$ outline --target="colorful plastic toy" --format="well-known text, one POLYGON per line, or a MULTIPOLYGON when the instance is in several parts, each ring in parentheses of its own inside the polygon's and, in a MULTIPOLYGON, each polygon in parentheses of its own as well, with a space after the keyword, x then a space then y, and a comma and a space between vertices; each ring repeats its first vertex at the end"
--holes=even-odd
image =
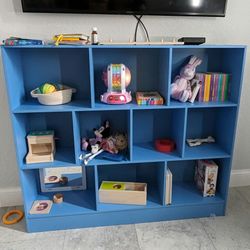
POLYGON ((131 74, 129 69, 123 64, 110 64, 108 67, 106 73, 104 70, 103 75, 103 79, 105 84, 108 88, 107 92, 106 92, 102 95, 101 96, 101 101, 108 104, 125 104, 131 102, 132 100, 131 92, 126 92, 126 87, 130 84, 131 80, 131 74))

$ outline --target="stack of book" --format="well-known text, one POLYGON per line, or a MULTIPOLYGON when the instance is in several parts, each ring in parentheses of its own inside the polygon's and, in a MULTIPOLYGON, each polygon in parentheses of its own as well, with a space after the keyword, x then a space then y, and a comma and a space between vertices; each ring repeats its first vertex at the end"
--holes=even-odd
POLYGON ((3 43, 5 46, 20 46, 37 45, 43 45, 43 41, 41 40, 34 39, 30 39, 15 37, 10 37, 3 41, 3 43))
POLYGON ((218 102, 223 102, 228 100, 229 92, 230 76, 229 74, 221 73, 216 73, 211 72, 207 73, 197 73, 195 78, 199 79, 201 86, 199 90, 199 92, 197 96, 197 101, 202 102, 211 102, 209 101, 218 102))
POLYGON ((161 105, 165 102, 164 101, 161 95, 157 92, 136 92, 136 96, 137 104, 140 105, 161 105))
POLYGON ((168 169, 167 168, 166 179, 166 187, 165 202, 166 205, 170 205, 172 202, 172 172, 168 169))
POLYGON ((55 35, 53 38, 54 43, 55 41, 55 45, 82 45, 90 43, 90 40, 88 35, 80 34, 58 34, 60 35, 55 35))

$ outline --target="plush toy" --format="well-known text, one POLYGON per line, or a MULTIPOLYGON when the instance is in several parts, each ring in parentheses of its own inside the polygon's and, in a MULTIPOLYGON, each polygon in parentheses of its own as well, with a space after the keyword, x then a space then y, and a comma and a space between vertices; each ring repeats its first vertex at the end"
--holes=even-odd
POLYGON ((101 148, 108 152, 114 154, 118 154, 120 150, 121 151, 127 148, 128 144, 128 140, 126 135, 123 133, 118 133, 116 134, 111 136, 106 139, 103 140, 101 144, 101 148))
MULTIPOLYGON (((89 139, 83 138, 81 142, 82 150, 87 151, 91 153, 81 154, 79 158, 86 165, 89 161, 93 159, 100 154, 104 152, 106 152, 106 154, 110 153, 110 158, 112 158, 111 155, 119 155, 118 153, 124 150, 128 147, 128 142, 127 135, 123 133, 117 133, 113 135, 110 135, 110 126, 109 121, 105 121, 103 125, 98 129, 93 129, 95 136, 95 138, 91 138, 89 139)), ((123 159, 121 157, 117 157, 117 159, 123 159)), ((113 159, 116 159, 114 156, 113 159)))
POLYGON ((191 56, 191 58, 188 64, 183 67, 180 72, 180 75, 176 76, 174 83, 171 84, 171 97, 182 102, 186 102, 188 100, 192 98, 192 93, 191 88, 190 81, 194 78, 195 74, 196 67, 202 63, 202 60, 194 56, 191 56))
POLYGON ((95 152, 96 154, 96 149, 99 148, 100 150, 100 145, 103 139, 104 139, 110 136, 110 126, 109 121, 105 121, 103 125, 98 129, 94 128, 93 131, 95 135, 95 138, 91 138, 89 139, 83 138, 82 141, 82 150, 90 151, 93 153, 95 152))
POLYGON ((110 126, 109 121, 106 120, 103 125, 103 127, 102 125, 99 129, 95 129, 95 127, 93 130, 96 136, 96 137, 103 138, 101 139, 106 138, 110 136, 110 126))
POLYGON ((114 137, 115 139, 115 145, 118 151, 121 151, 127 148, 128 146, 128 139, 126 134, 124 133, 117 133, 117 135, 116 133, 114 137))

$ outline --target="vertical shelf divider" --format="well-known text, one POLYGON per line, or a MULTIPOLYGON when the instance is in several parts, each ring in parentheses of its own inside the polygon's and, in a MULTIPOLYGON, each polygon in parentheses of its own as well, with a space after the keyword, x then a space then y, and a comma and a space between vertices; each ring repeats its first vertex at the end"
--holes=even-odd
POLYGON ((95 85, 94 80, 94 65, 93 52, 92 48, 89 48, 89 67, 90 81, 90 85, 91 101, 91 108, 94 108, 95 106, 95 92, 94 83, 95 85))
POLYGON ((171 97, 170 98, 171 92, 171 87, 170 89, 172 74, 172 58, 173 50, 174 49, 170 48, 169 53, 169 58, 168 73, 168 94, 167 103, 168 107, 170 105, 170 101, 171 97))
POLYGON ((97 212, 99 209, 99 191, 98 193, 99 187, 99 181, 98 170, 98 166, 96 165, 95 164, 94 169, 95 185, 95 191, 96 207, 97 212))
POLYGON ((185 149, 186 141, 187 137, 186 139, 187 133, 186 134, 187 128, 187 124, 188 114, 188 110, 189 109, 185 108, 185 112, 184 125, 183 137, 182 150, 181 158, 184 158, 185 156, 185 149))
POLYGON ((167 161, 165 161, 164 164, 164 170, 163 175, 164 173, 163 182, 163 186, 162 201, 163 201, 162 204, 164 206, 166 206, 165 202, 166 198, 166 183, 167 185, 166 181, 167 167, 167 161))
POLYGON ((159 83, 160 81, 159 89, 160 93, 163 97, 165 101, 165 105, 168 105, 168 99, 169 91, 168 84, 170 71, 169 73, 170 66, 169 68, 170 62, 170 61, 169 57, 171 48, 165 48, 163 49, 158 49, 159 51, 159 64, 160 70, 159 83))
POLYGON ((133 161, 133 111, 134 110, 130 109, 129 114, 129 133, 128 137, 129 147, 129 160, 132 161, 133 161))
POLYGON ((79 118, 79 114, 76 112, 72 112, 73 128, 74 144, 75 160, 76 164, 80 164, 80 162, 79 158, 81 150, 80 149, 81 145, 80 147, 80 139, 81 141, 80 134, 79 118))

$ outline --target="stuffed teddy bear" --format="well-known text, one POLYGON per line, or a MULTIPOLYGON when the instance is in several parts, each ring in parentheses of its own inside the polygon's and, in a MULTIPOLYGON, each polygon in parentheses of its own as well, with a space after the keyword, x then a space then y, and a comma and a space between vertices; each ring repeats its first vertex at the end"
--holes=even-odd
POLYGON ((195 77, 195 73, 196 67, 202 63, 202 60, 198 58, 195 56, 191 56, 189 63, 182 68, 180 72, 180 75, 176 76, 174 83, 171 84, 171 97, 176 100, 178 100, 182 102, 186 102, 187 100, 191 99, 192 95, 192 93, 190 81, 195 77))
POLYGON ((112 154, 118 154, 120 150, 121 151, 127 148, 128 144, 128 140, 126 135, 123 133, 116 133, 115 135, 111 136, 106 139, 104 139, 101 143, 101 147, 103 150, 108 152, 112 154))

